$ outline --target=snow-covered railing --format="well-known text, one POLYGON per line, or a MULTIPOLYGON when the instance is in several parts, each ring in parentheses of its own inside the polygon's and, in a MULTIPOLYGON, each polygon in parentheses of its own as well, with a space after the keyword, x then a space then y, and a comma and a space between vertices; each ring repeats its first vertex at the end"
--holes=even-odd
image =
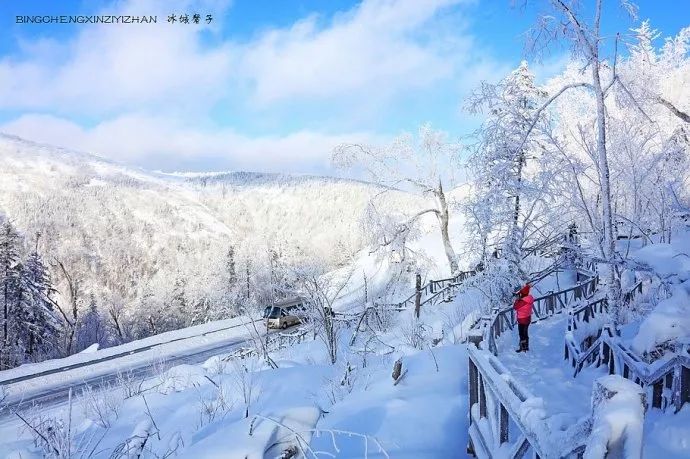
POLYGON ((574 376, 576 376, 585 364, 593 363, 593 354, 590 350, 593 343, 601 334, 601 325, 597 325, 597 317, 608 311, 608 303, 606 298, 600 298, 569 309, 568 312, 568 324, 565 339, 564 359, 569 360, 574 369, 574 376), (576 339, 575 334, 584 332, 586 336, 580 345, 576 339), (590 328, 593 324, 595 332, 590 328))
POLYGON ((420 300, 420 306, 431 304, 435 304, 442 299, 448 299, 452 289, 456 287, 462 282, 475 274, 475 271, 465 271, 459 273, 453 277, 439 280, 432 280, 422 286, 406 299, 398 303, 384 304, 377 304, 376 307, 384 307, 393 308, 399 310, 403 310, 415 307, 416 298, 419 296, 420 300))
MULTIPOLYGON (((275 351, 298 344, 306 340, 311 331, 310 327, 301 327, 294 330, 270 334, 266 336, 265 346, 267 351, 275 351)), ((238 349, 229 355, 226 359, 231 359, 235 358, 242 359, 250 357, 255 357, 259 355, 260 349, 256 347, 243 347, 238 349)))
POLYGON ((641 279, 632 289, 623 295, 623 303, 626 304, 630 303, 637 295, 641 294, 643 290, 643 285, 644 283, 641 279))
POLYGON ((565 432, 552 432, 546 419, 541 400, 536 398, 513 378, 497 357, 478 348, 475 344, 468 344, 469 365, 469 410, 470 416, 468 453, 480 458, 525 458, 530 453, 537 458, 557 458, 582 457, 591 427, 590 419, 572 426, 565 432))
MULTIPOLYGON (((557 292, 553 292, 534 300, 533 313, 537 320, 542 320, 555 314, 566 308, 573 302, 591 297, 594 293, 598 284, 598 276, 578 271, 578 280, 581 276, 588 279, 569 288, 557 292)), ((516 318, 513 306, 502 309, 494 308, 490 316, 480 321, 478 325, 484 324, 484 338, 487 342, 488 350, 496 356, 498 352, 496 342, 497 338, 506 331, 515 329, 516 323, 516 318)))
MULTIPOLYGON (((627 347, 613 331, 610 325, 605 325, 596 319, 608 311, 608 302, 604 297, 573 308, 569 311, 568 329, 565 337, 564 356, 574 368, 574 377, 586 366, 593 364, 597 366, 607 365, 609 374, 618 374, 651 391, 651 397, 645 398, 652 407, 663 409, 674 405, 676 412, 685 403, 690 401, 690 351, 686 345, 673 357, 648 363, 627 347), (581 343, 577 341, 574 334, 579 331, 585 336, 581 343), (593 329, 591 323, 597 324, 593 329)), ((640 281, 622 297, 623 303, 629 303, 643 291, 643 281, 640 281)))
POLYGON ((656 361, 650 364, 646 363, 630 349, 626 347, 612 330, 610 326, 604 326, 598 338, 587 348, 583 351, 573 350, 573 347, 566 344, 566 356, 574 367, 576 376, 586 364, 606 365, 610 374, 617 374, 636 383, 651 392, 651 397, 646 398, 652 407, 664 410, 672 405, 677 413, 684 403, 690 402, 690 348, 686 345, 680 348, 679 352, 672 357, 656 361))
MULTIPOLYGON (((569 361, 574 369, 574 377, 578 374, 586 364, 593 364, 597 356, 594 352, 594 343, 601 335, 604 325, 601 321, 596 319, 608 312, 608 302, 606 298, 600 298, 571 308, 568 312, 568 324, 565 339, 564 359, 569 361), (575 333, 585 337, 579 341, 576 338, 575 333)), ((644 281, 640 281, 623 296, 623 304, 630 303, 642 290, 644 281)))

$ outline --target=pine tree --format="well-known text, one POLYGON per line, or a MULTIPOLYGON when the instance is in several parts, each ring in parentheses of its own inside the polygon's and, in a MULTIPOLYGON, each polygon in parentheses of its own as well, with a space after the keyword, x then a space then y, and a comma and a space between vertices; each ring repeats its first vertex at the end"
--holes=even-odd
POLYGON ((24 343, 25 359, 32 361, 36 361, 47 355, 52 355, 57 344, 57 340, 59 321, 49 297, 54 291, 48 271, 39 254, 35 250, 29 256, 21 272, 20 286, 21 292, 21 300, 17 315, 21 315, 19 329, 21 338, 24 343))
POLYGON ((175 281, 172 292, 172 296, 170 305, 171 309, 170 314, 171 323, 166 327, 166 331, 183 327, 189 325, 194 318, 190 313, 191 313, 187 299, 186 290, 186 281, 183 277, 178 276, 175 281))
POLYGON ((231 290, 233 289, 237 280, 236 266, 235 259, 235 250, 233 246, 230 246, 228 250, 226 264, 228 276, 228 289, 231 290))
POLYGON ((9 221, 5 221, 0 228, 0 306, 2 310, 2 341, 0 345, 0 370, 7 369, 13 366, 15 356, 13 350, 13 337, 15 324, 13 316, 18 302, 20 290, 20 274, 21 270, 20 257, 20 237, 9 221))

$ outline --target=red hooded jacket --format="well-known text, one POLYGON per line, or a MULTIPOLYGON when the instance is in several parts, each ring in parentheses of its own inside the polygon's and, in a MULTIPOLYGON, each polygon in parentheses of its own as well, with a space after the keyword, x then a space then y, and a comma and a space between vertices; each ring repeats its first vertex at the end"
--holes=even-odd
POLYGON ((515 302, 513 306, 516 312, 517 320, 518 324, 529 324, 531 321, 532 307, 534 302, 534 298, 529 294, 531 285, 527 284, 520 289, 518 293, 519 297, 515 302))

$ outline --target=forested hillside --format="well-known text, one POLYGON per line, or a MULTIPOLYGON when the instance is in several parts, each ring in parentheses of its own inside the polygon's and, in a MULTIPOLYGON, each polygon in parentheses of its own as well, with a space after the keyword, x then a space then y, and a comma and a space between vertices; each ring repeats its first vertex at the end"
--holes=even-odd
MULTIPOLYGON (((361 219, 371 196, 382 191, 380 187, 357 181, 315 177, 243 173, 166 175, 122 166, 92 155, 68 151, 3 135, 0 139, 0 209, 3 220, 16 232, 17 256, 24 260, 33 252, 39 253, 55 291, 50 293, 51 315, 56 315, 56 323, 66 328, 58 347, 51 347, 50 355, 72 353, 95 343, 108 345, 236 314, 239 308, 266 303, 287 292, 277 290, 279 268, 317 257, 332 268, 346 261, 366 243, 361 219)), ((415 207, 414 198, 400 192, 390 192, 384 198, 403 206, 415 207)))

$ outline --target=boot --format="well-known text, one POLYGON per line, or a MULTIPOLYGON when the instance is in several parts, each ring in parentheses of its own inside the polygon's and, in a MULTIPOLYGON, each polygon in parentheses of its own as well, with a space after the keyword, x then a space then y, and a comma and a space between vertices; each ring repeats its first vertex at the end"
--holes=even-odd
POLYGON ((523 351, 525 352, 529 351, 529 341, 528 339, 523 341, 524 345, 523 346, 523 351))
POLYGON ((524 342, 522 339, 519 344, 519 348, 514 351, 517 352, 517 353, 525 351, 525 347, 524 342))

